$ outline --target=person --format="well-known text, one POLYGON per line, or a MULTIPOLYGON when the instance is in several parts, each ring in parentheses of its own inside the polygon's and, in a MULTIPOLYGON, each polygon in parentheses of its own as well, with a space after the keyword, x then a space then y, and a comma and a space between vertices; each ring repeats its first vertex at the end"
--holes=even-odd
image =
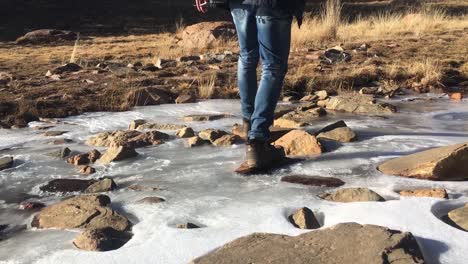
MULTIPOLYGON (((283 149, 271 145, 269 128, 274 123, 274 114, 282 89, 285 76, 288 70, 288 63, 291 41, 291 26, 294 15, 301 26, 304 10, 305 0, 227 0, 237 32, 240 51, 238 66, 238 84, 240 93, 243 122, 243 130, 247 135, 246 162, 250 168, 261 169, 269 168, 275 163, 282 160, 285 155, 283 149), (257 84, 257 67, 260 59, 262 71, 260 82, 257 84)), ((207 12, 207 6, 210 0, 196 0, 197 10, 203 13, 207 12)))

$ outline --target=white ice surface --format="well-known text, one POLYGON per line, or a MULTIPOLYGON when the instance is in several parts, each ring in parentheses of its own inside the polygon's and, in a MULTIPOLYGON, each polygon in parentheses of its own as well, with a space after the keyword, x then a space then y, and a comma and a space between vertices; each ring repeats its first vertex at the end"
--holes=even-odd
MULTIPOLYGON (((383 175, 374 168, 384 160, 432 147, 468 141, 468 102, 454 103, 447 100, 434 101, 417 101, 403 104, 400 113, 385 118, 345 115, 333 115, 317 120, 310 129, 318 128, 335 120, 344 119, 360 136, 360 142, 341 145, 326 145, 333 151, 313 160, 294 165, 271 175, 262 175, 245 178, 232 172, 243 158, 243 147, 221 148, 205 147, 194 149, 185 149, 183 140, 175 140, 160 146, 140 149, 138 158, 98 168, 98 174, 92 177, 112 176, 122 188, 109 194, 113 207, 127 215, 134 224, 132 231, 134 236, 125 246, 115 251, 99 253, 81 251, 74 248, 71 242, 78 231, 40 230, 28 230, 0 243, 0 263, 159 263, 163 264, 186 263, 236 238, 255 232, 263 232, 296 235, 304 232, 293 227, 287 220, 288 214, 300 207, 306 206, 314 210, 325 227, 344 222, 357 222, 363 224, 375 224, 413 233, 421 246, 428 263, 467 264, 468 233, 449 226, 438 218, 453 208, 468 202, 468 182, 431 182, 383 175), (316 194, 332 189, 301 186, 280 182, 281 175, 300 174, 338 177, 347 183, 344 187, 369 187, 384 196, 389 201, 381 203, 361 203, 339 204, 318 200, 316 194), (449 190, 452 201, 420 198, 400 198, 394 190, 415 187, 443 187, 449 190), (168 201, 157 205, 141 205, 134 202, 148 196, 162 196, 168 201), (162 187, 161 191, 134 192, 124 188, 133 184, 162 187), (189 221, 202 225, 203 229, 181 230, 174 228, 176 224, 189 221)), ((0 223, 13 224, 29 223, 31 216, 16 210, 21 199, 30 195, 39 195, 39 200, 46 203, 57 202, 61 197, 48 195, 38 191, 40 185, 54 178, 80 177, 75 168, 45 155, 58 147, 48 144, 50 139, 31 129, 0 130, 0 154, 14 155, 17 160, 15 168, 0 172, 0 223)), ((54 130, 65 130, 70 132, 62 136, 79 142, 70 146, 72 150, 85 151, 92 149, 81 144, 90 135, 106 130, 125 129, 132 120, 141 118, 164 123, 182 123, 181 116, 198 113, 231 113, 238 116, 239 101, 215 100, 188 105, 167 105, 139 108, 125 113, 92 113, 64 119, 54 130)), ((214 127, 228 130, 239 118, 234 117, 216 121, 188 124, 197 130, 214 127)), ((35 122, 32 126, 42 125, 35 122)))

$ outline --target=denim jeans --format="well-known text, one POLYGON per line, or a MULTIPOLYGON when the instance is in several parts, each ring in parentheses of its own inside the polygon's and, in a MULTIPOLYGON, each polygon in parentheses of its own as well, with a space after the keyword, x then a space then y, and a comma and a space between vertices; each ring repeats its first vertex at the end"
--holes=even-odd
POLYGON ((242 114, 243 118, 250 121, 251 125, 251 130, 248 136, 250 140, 254 139, 264 141, 269 140, 269 127, 273 124, 274 118, 274 114, 288 68, 288 62, 291 40, 291 30, 292 16, 286 12, 280 10, 269 8, 261 8, 250 5, 246 5, 238 3, 231 3, 230 7, 234 22, 237 31, 240 49, 240 53, 238 65, 238 84, 240 92, 242 114), (257 68, 260 58, 261 62, 262 71, 260 83, 257 86, 257 68))

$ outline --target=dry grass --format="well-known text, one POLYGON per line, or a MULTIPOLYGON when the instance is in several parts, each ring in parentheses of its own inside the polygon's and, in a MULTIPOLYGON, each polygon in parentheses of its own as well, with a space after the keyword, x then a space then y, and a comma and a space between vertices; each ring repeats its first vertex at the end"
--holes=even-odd
POLYGON ((217 75, 215 74, 209 74, 211 75, 203 76, 199 77, 197 81, 198 83, 197 87, 198 91, 198 97, 202 99, 209 99, 213 98, 214 93, 217 79, 217 75))
MULTIPOLYGON (((423 34, 434 34, 440 32, 458 30, 468 28, 468 20, 467 16, 457 17, 449 17, 440 9, 427 9, 417 12, 412 12, 407 14, 387 13, 362 19, 352 22, 340 22, 339 16, 340 12, 338 7, 332 7, 333 5, 329 3, 321 18, 311 16, 307 16, 301 29, 296 26, 293 27, 293 33, 292 37, 293 47, 297 48, 327 43, 331 40, 335 39, 342 42, 347 42, 381 40, 385 40, 392 39, 396 37, 417 37, 423 34), (333 13, 335 18, 330 17, 333 13)), ((330 3, 335 1, 329 0, 330 3)))
POLYGON ((428 58, 423 61, 417 61, 409 64, 407 68, 408 73, 413 76, 420 82, 422 86, 426 87, 431 86, 440 86, 443 75, 442 68, 440 61, 428 58))

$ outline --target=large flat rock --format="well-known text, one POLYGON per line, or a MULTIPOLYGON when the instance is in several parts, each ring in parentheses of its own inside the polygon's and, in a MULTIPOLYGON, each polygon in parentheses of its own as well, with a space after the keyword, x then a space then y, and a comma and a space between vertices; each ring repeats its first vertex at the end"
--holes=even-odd
POLYGON ((468 179, 468 143, 462 143, 449 146, 431 149, 429 150, 398 158, 385 162, 378 167, 380 171, 386 174, 412 178, 432 180, 461 180, 468 179))
POLYGON ((406 264, 425 263, 419 247, 412 234, 372 225, 362 225, 355 223, 344 223, 329 228, 307 233, 294 237, 283 235, 257 233, 237 239, 208 254, 193 261, 196 264, 209 264, 220 263, 227 264, 242 263, 269 264, 274 263, 303 264, 307 263, 322 264, 384 264, 391 263, 406 264))
POLYGON ((382 114, 390 114, 396 112, 396 107, 392 105, 387 103, 377 102, 373 97, 356 94, 352 94, 348 95, 343 95, 332 97, 325 107, 330 110, 345 112, 367 114, 379 115, 382 114))

